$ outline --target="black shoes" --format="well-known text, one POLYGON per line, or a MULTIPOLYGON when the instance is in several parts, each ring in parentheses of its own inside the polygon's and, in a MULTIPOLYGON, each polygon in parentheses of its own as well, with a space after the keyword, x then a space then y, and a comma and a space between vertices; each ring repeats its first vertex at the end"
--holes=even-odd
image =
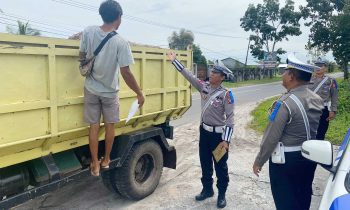
POLYGON ((214 193, 213 189, 209 190, 205 190, 203 189, 201 193, 199 195, 195 196, 195 200, 200 201, 202 201, 208 198, 213 196, 214 194, 214 193))
MULTIPOLYGON (((214 191, 212 189, 210 190, 205 190, 203 189, 201 193, 199 195, 195 196, 195 200, 198 201, 202 201, 208 198, 213 196, 214 195, 214 191)), ((225 194, 219 194, 218 196, 217 203, 217 207, 219 208, 223 208, 227 205, 226 204, 225 194)))
POLYGON ((226 204, 225 194, 220 194, 218 195, 217 206, 219 208, 223 208, 227 205, 226 204))

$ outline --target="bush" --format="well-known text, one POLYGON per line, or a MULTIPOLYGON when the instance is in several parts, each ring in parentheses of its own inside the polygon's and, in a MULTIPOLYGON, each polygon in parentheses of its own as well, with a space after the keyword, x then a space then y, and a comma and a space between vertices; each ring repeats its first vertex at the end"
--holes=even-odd
POLYGON ((339 103, 338 108, 337 115, 335 120, 331 121, 330 126, 326 135, 326 139, 330 140, 333 143, 339 145, 342 141, 346 133, 350 126, 350 112, 349 114, 350 108, 350 81, 348 80, 344 80, 341 79, 337 80, 338 84, 339 98, 339 103))

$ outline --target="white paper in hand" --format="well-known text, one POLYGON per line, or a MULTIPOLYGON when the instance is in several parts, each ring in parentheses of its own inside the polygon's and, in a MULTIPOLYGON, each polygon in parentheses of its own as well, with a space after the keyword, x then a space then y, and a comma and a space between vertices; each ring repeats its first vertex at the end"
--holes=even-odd
POLYGON ((130 108, 128 116, 125 123, 129 123, 127 122, 134 116, 137 111, 139 107, 138 100, 135 100, 132 104, 130 108))

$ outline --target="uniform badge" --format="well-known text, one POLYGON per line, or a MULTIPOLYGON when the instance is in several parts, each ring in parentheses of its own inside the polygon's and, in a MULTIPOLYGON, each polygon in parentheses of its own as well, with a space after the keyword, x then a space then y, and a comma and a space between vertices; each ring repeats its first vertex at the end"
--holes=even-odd
POLYGON ((234 102, 234 98, 232 89, 230 89, 230 90, 226 92, 226 97, 228 105, 229 104, 233 104, 234 102))
POLYGON ((275 106, 273 110, 269 116, 269 119, 270 121, 274 121, 278 112, 279 109, 282 103, 282 101, 278 100, 275 104, 275 106))
POLYGON ((338 89, 338 87, 337 83, 335 79, 333 79, 332 87, 336 89, 338 89))

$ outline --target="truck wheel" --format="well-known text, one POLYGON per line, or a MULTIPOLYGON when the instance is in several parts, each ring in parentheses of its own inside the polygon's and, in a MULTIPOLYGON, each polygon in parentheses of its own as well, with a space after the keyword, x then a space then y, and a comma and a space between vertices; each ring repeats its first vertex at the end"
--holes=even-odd
POLYGON ((122 166, 111 172, 112 180, 114 177, 114 182, 121 195, 130 199, 139 200, 153 193, 157 186, 159 182, 162 173, 163 167, 163 158, 162 151, 160 147, 154 140, 148 140, 134 145, 122 166))
POLYGON ((118 194, 119 196, 120 194, 120 193, 113 181, 112 177, 113 171, 117 170, 115 169, 110 169, 112 170, 104 171, 101 173, 102 181, 105 187, 110 191, 118 194))

